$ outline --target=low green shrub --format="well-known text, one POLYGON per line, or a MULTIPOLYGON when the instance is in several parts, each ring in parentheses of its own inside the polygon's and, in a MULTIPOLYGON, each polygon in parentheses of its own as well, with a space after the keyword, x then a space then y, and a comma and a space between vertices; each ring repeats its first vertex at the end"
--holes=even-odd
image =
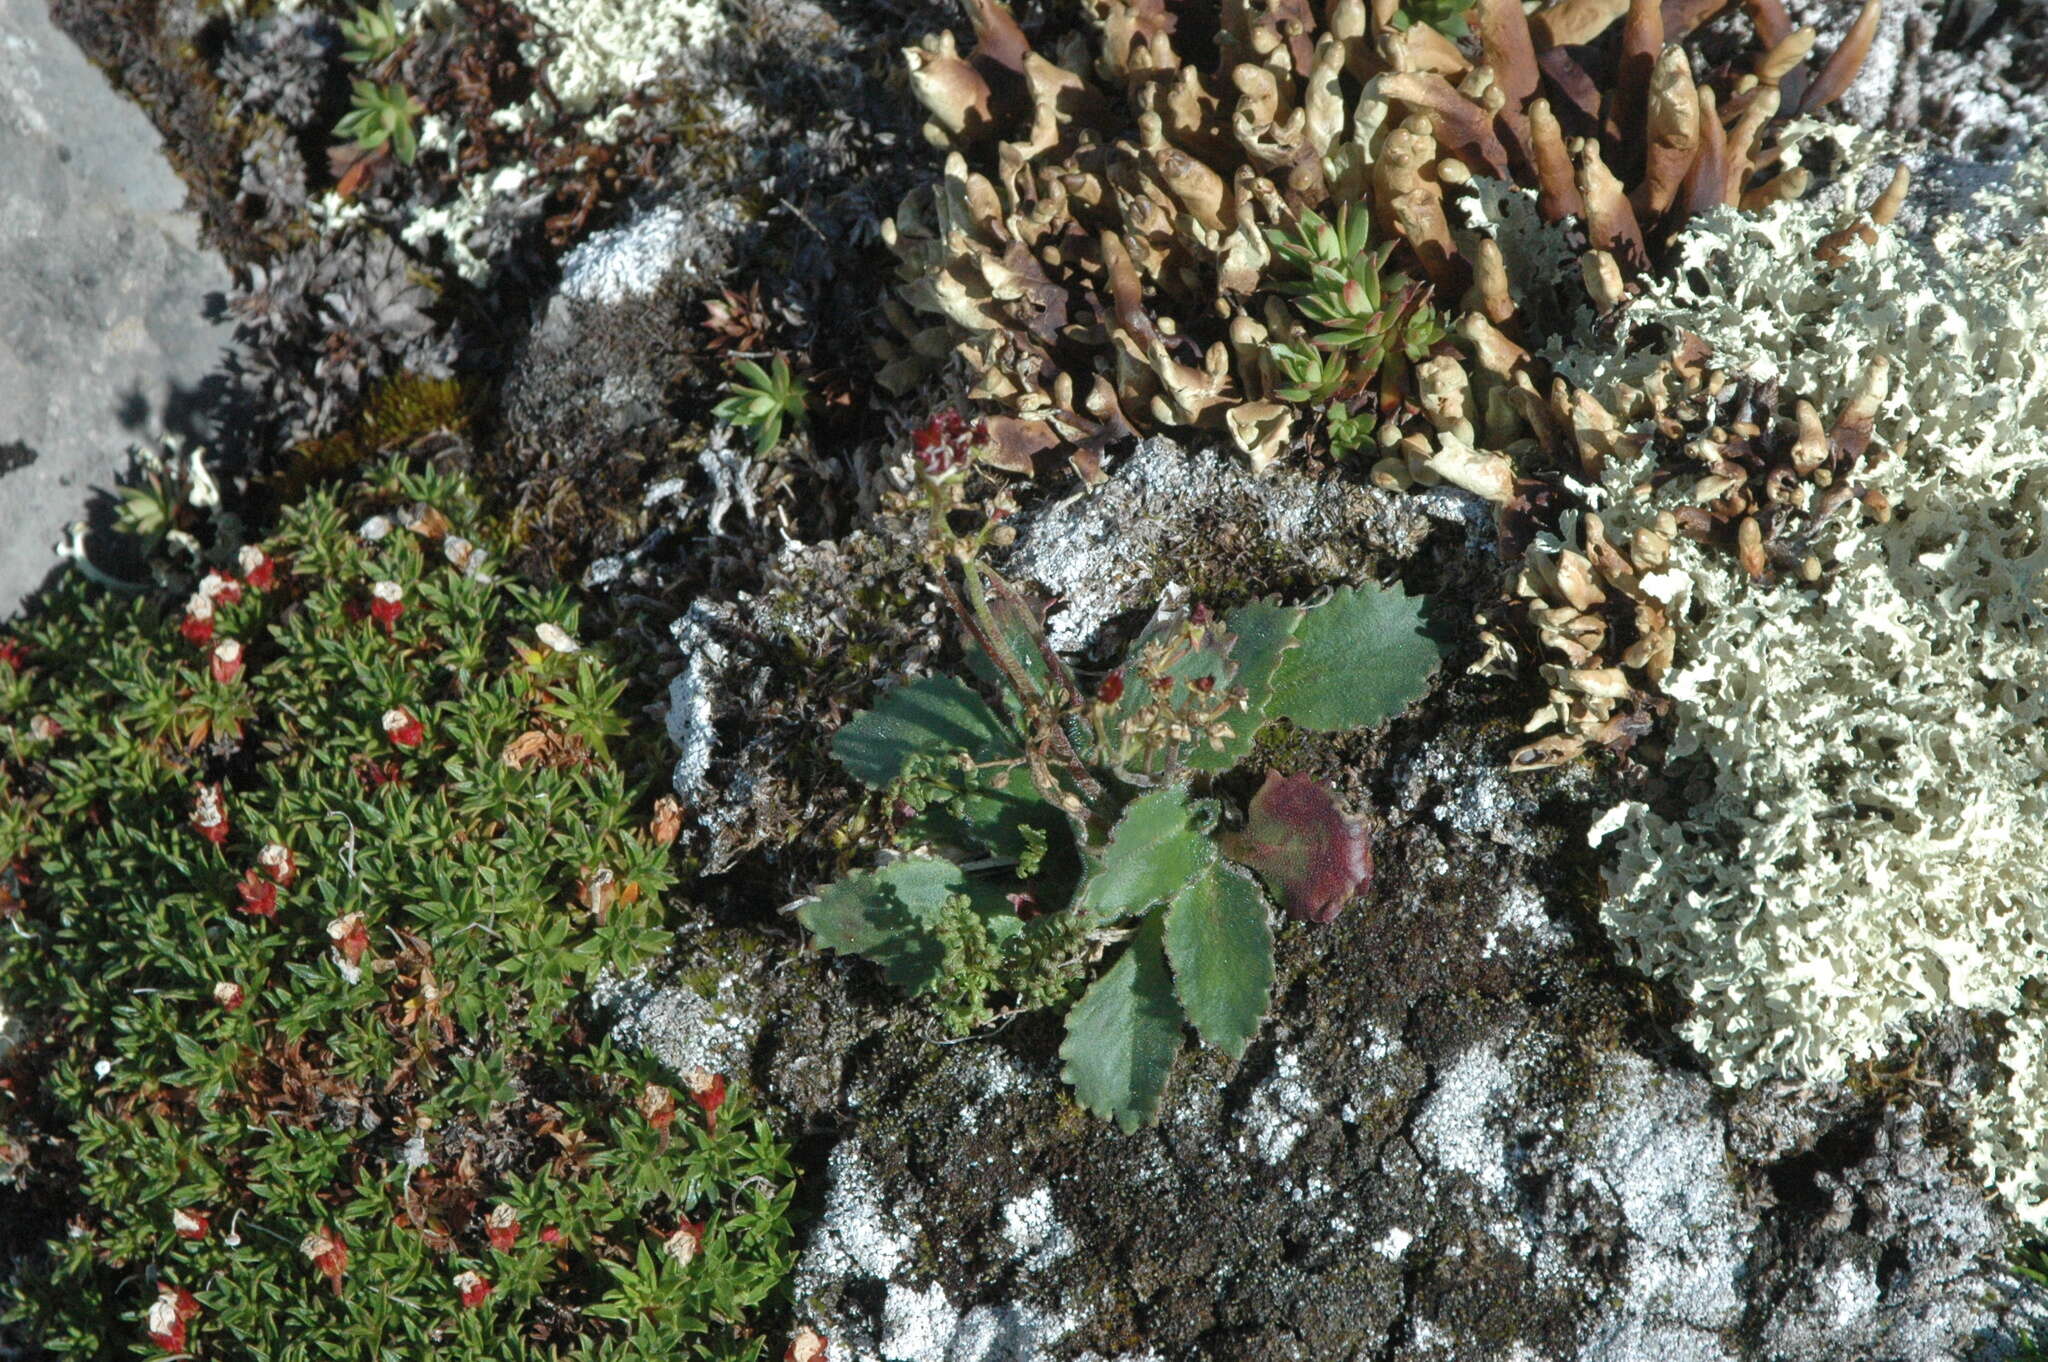
POLYGON ((60 1357, 387 1358, 761 1358, 767 1345, 751 1320, 779 1291, 792 1262, 789 1151, 747 1101, 709 1073, 669 1078, 607 1043, 579 1002, 599 970, 634 970, 659 953, 676 809, 645 802, 661 758, 625 730, 622 682, 596 649, 579 647, 571 600, 492 577, 469 494, 453 480, 396 470, 348 499, 316 494, 186 600, 108 592, 74 578, 0 646, 0 990, 20 1032, 0 1082, 1 1219, 41 1224, 48 1242, 20 1254, 0 1307, 24 1339, 60 1357))
POLYGON ((834 735, 833 754, 853 777, 882 795, 893 859, 827 887, 797 911, 819 946, 875 961, 892 984, 924 999, 960 1035, 1020 1010, 1066 1008, 1065 1075, 1083 1106, 1129 1131, 1154 1119, 1186 1027, 1235 1060, 1266 1017, 1274 973, 1269 894, 1298 920, 1327 924, 1371 879, 1368 832, 1317 779, 1272 773, 1241 812, 1213 784, 1252 758, 1260 730, 1282 719, 1312 731, 1341 732, 1378 724, 1422 695, 1441 653, 1421 628, 1421 602, 1396 590, 1341 588, 1310 607, 1255 601, 1223 614, 1163 608, 1116 669, 1086 689, 1046 640, 1042 605, 980 562, 981 548, 1006 534, 1007 507, 995 506, 979 533, 954 533, 974 433, 937 420, 916 438, 936 582, 966 630, 968 667, 993 701, 958 676, 934 675, 896 687, 834 735))

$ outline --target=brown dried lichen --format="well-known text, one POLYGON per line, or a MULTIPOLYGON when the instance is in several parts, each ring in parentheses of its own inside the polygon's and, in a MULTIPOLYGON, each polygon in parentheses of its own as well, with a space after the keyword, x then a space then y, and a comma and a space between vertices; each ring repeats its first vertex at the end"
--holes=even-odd
POLYGON ((1551 479, 1521 483, 1504 519, 1504 546, 1522 554, 1503 619, 1508 629, 1485 628, 1486 670, 1509 669, 1520 641, 1538 655, 1550 695, 1526 728, 1549 733, 1514 753, 1511 765, 1527 771, 1560 764, 1595 746, 1623 752, 1643 736, 1665 703, 1659 692, 1677 643, 1667 588, 1644 580, 1671 567, 1671 546, 1682 537, 1730 553, 1752 578, 1817 581, 1825 572, 1818 543, 1831 517, 1854 506, 1880 522, 1890 515, 1883 495, 1860 479, 1883 456, 1872 450, 1874 419, 1888 384, 1888 362, 1876 357, 1830 427, 1805 399, 1786 401, 1775 383, 1730 377, 1709 367, 1711 352, 1688 334, 1639 390, 1622 390, 1612 412, 1584 392, 1554 386, 1547 427, 1562 469, 1591 482, 1648 456, 1632 498, 1661 497, 1668 504, 1623 539, 1612 539, 1601 515, 1565 515, 1551 479))
MULTIPOLYGON (((1378 236, 1400 242, 1396 264, 1429 281, 1440 303, 1470 308, 1461 330, 1488 375, 1481 410, 1516 412, 1541 398, 1525 375, 1527 342, 1490 241, 1454 227, 1450 202, 1475 175, 1507 178, 1535 190, 1545 219, 1582 218, 1590 244, 1585 281, 1604 311, 1679 224, 1712 206, 1767 204, 1804 188, 1804 175, 1775 173, 1774 125, 1840 94, 1869 43, 1862 22, 1816 75, 1808 70, 1812 31, 1793 31, 1778 0, 1745 0, 1759 44, 1749 69, 1697 81, 1682 42, 1728 0, 1562 0, 1530 16, 1517 0, 1477 0, 1470 54, 1425 25, 1394 28, 1394 5, 1356 0, 1229 0, 1200 17, 1157 0, 1087 0, 1095 42, 1070 34, 1053 54, 1038 53, 998 0, 972 0, 976 45, 964 54, 949 33, 907 51, 912 89, 931 114, 925 134, 947 154, 942 178, 910 196, 885 232, 901 267, 884 381, 900 391, 950 355, 962 358, 972 397, 990 409, 994 462, 1021 471, 1060 445, 1096 452, 1113 439, 1166 426, 1219 429, 1261 467, 1300 437, 1269 346, 1305 339, 1299 320, 1282 304, 1267 234, 1355 203, 1368 207, 1378 236)), ((1412 378, 1396 360, 1351 410, 1380 416, 1389 458, 1418 402, 1412 378)), ((1459 450, 1401 457, 1402 477, 1441 477, 1498 490, 1501 467, 1451 475, 1472 462, 1459 450)))

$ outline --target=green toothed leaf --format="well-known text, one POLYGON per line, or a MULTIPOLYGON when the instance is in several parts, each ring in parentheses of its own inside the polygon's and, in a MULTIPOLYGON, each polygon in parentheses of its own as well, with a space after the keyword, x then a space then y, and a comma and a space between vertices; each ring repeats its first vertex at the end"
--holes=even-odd
POLYGON ((1266 897, 1252 879, 1218 861, 1174 896, 1164 915, 1164 945, 1172 965, 1176 994, 1187 1017, 1205 1041, 1235 1060, 1240 1058, 1248 1041, 1257 1031, 1269 1005, 1274 966, 1266 897))
POLYGON ((1083 1107, 1130 1133, 1155 1119, 1174 1057, 1181 1045, 1183 1020, 1162 943, 1162 915, 1154 914, 1145 920, 1115 963, 1069 1011, 1061 1052, 1063 1075, 1083 1107))
POLYGON ((1274 674, 1268 713, 1316 731, 1337 732, 1373 726, 1420 699, 1441 656, 1441 648, 1421 630, 1421 599, 1395 590, 1369 586, 1339 589, 1326 603, 1307 610, 1294 635, 1300 645, 1285 652, 1274 674))

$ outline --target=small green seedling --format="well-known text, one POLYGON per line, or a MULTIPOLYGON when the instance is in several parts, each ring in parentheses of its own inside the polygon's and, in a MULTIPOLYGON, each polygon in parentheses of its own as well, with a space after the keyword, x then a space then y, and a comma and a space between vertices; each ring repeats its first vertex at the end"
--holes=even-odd
POLYGON ((1213 782, 1250 759, 1259 730, 1281 719, 1314 731, 1339 732, 1377 724, 1421 696, 1440 653, 1419 627, 1420 601, 1393 590, 1345 587, 1311 607, 1257 601, 1221 615, 1164 608, 1090 697, 1045 640, 1040 605, 968 556, 961 557, 965 591, 943 587, 967 627, 970 666, 989 696, 956 676, 938 675, 897 687, 835 735, 833 755, 896 813, 895 860, 832 885, 798 911, 820 946, 874 960, 891 984, 928 1000, 957 1034, 1028 1008, 1067 1006, 1064 1076, 1083 1106, 1129 1131, 1154 1119, 1185 1027, 1233 1059, 1241 1056, 1271 1005, 1273 898, 1298 920, 1325 923, 1370 882, 1367 832, 1319 780, 1270 773, 1242 816, 1213 782))
POLYGON ((357 79, 352 82, 351 108, 336 125, 336 136, 353 141, 363 151, 374 151, 388 144, 400 162, 410 165, 417 154, 418 146, 413 120, 427 111, 404 86, 395 82, 384 84, 365 79, 357 79))
POLYGON ((784 420, 803 420, 809 396, 805 383, 793 375, 785 359, 778 355, 768 370, 751 360, 741 359, 734 364, 738 376, 727 386, 729 395, 715 406, 713 414, 755 435, 755 454, 764 455, 781 440, 784 420))

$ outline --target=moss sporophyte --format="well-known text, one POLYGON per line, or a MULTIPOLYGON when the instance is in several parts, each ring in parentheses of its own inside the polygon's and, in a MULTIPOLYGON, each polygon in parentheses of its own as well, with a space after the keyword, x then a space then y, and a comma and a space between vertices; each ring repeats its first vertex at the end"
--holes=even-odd
POLYGON ((491 576, 474 500, 457 481, 395 470, 349 497, 312 496, 263 545, 228 548, 174 589, 110 592, 75 576, 0 645, 0 985, 20 1032, 0 1085, 0 1180, 22 1239, 0 1313, 55 1357, 198 1355, 227 1358, 767 1358, 757 1316, 782 1290, 793 1260, 789 1152, 739 1087, 706 1071, 672 1075, 609 1044, 582 1001, 599 970, 632 971, 662 951, 678 809, 650 797, 660 743, 628 730, 624 683, 601 647, 579 643, 571 599, 491 576))
POLYGON ((1004 494, 978 508, 967 502, 967 459, 945 452, 972 434, 959 419, 939 419, 915 441, 916 493, 927 510, 929 568, 961 628, 969 676, 935 675, 894 687, 834 736, 834 757, 883 801, 894 859, 830 886, 798 909, 820 946, 872 959, 892 984, 928 1000, 950 1029, 962 1034, 1027 1009, 1066 1007, 1065 1077, 1084 1106, 1130 1130, 1154 1118, 1184 1026, 1236 1059, 1266 1016, 1273 974, 1271 898, 1298 920, 1327 923, 1371 880, 1366 829, 1319 780, 1271 772, 1242 812, 1215 791, 1216 781, 1250 759, 1259 730, 1277 721, 1331 733, 1377 724, 1421 695, 1440 653, 1419 627, 1420 601, 1394 590, 1343 587, 1313 606, 1254 601, 1223 613, 1164 605, 1111 672, 1086 687, 1046 639, 1043 604, 988 566, 982 551, 1009 538, 1004 494), (980 510, 975 529, 953 529, 980 510))

